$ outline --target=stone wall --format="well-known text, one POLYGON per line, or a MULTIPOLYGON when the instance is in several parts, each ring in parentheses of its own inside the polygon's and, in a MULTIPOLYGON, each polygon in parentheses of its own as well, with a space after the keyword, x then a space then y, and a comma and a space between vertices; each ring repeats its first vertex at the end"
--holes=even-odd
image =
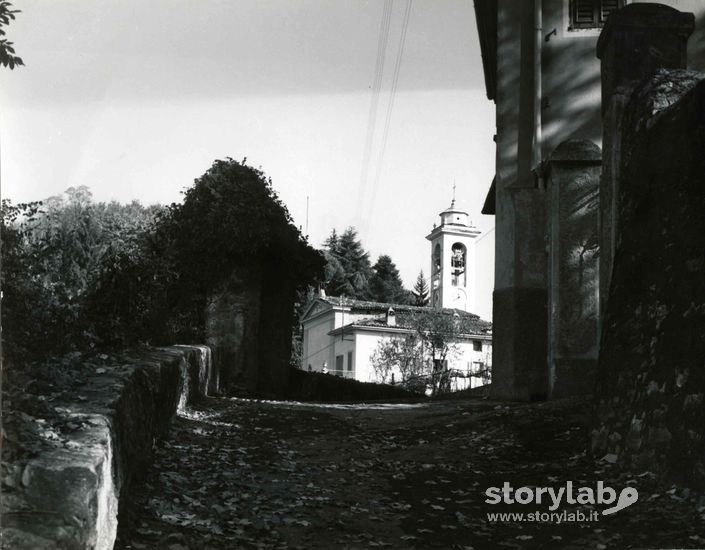
POLYGON ((280 272, 283 267, 279 265, 279 269, 268 269, 263 278, 263 290, 261 301, 261 310, 259 334, 259 365, 256 390, 260 394, 278 398, 283 397, 288 390, 292 347, 292 335, 293 327, 298 321, 294 316, 294 304, 296 297, 294 283, 282 277, 280 272))
POLYGON ((206 342, 213 350, 214 362, 221 367, 222 386, 224 391, 231 394, 253 394, 269 397, 283 397, 287 390, 292 339, 292 328, 296 322, 294 318, 295 283, 283 274, 284 266, 278 265, 265 265, 241 271, 233 276, 218 292, 213 293, 206 309, 206 342))
POLYGON ((694 16, 660 4, 633 3, 626 6, 612 15, 607 22, 597 43, 597 56, 601 61, 603 131, 603 159, 602 180, 600 186, 600 297, 602 314, 608 297, 616 243, 620 230, 617 204, 620 192, 622 156, 623 114, 635 86, 653 74, 658 68, 677 69, 686 67, 688 38, 694 29, 694 16))
POLYGON ((254 392, 257 386, 259 350, 259 331, 261 304, 261 284, 258 277, 241 278, 233 276, 229 282, 211 296, 206 308, 206 343, 213 350, 214 362, 221 367, 222 387, 227 393, 254 392))
POLYGON ((603 321, 599 368, 597 422, 592 441, 594 453, 607 453, 633 469, 654 471, 702 492, 705 488, 705 210, 705 81, 702 74, 663 69, 635 89, 626 105, 621 127, 621 159, 614 216, 618 220, 611 282, 603 321))
POLYGON ((31 415, 19 410, 4 411, 4 456, 11 455, 14 459, 3 463, 2 528, 2 548, 22 550, 63 549, 112 549, 116 534, 120 495, 132 484, 140 480, 150 462, 155 439, 164 436, 177 409, 217 389, 217 374, 213 369, 209 347, 176 346, 122 355, 92 370, 81 385, 70 390, 70 397, 38 396, 46 406, 43 414, 35 412, 31 415), (15 445, 14 452, 8 452, 8 445, 15 445))

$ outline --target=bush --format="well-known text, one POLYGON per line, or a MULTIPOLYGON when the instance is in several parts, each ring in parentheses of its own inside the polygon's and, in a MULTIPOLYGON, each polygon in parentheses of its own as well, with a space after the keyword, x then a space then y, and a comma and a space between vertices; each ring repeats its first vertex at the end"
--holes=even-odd
POLYGON ((80 349, 124 346, 138 343, 157 344, 202 342, 205 334, 205 304, 211 292, 235 273, 246 271, 253 265, 287 275, 298 289, 314 281, 324 268, 322 255, 310 247, 291 222, 291 217, 262 172, 232 159, 219 160, 184 193, 184 202, 166 207, 144 207, 140 204, 94 203, 88 187, 68 188, 64 194, 41 203, 13 205, 8 201, 2 201, 3 354, 10 360, 34 359, 80 349))

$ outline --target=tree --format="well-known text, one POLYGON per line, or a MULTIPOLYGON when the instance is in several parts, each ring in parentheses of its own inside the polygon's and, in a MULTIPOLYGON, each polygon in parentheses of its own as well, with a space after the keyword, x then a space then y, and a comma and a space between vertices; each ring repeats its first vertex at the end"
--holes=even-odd
POLYGON ((454 312, 440 310, 430 310, 416 315, 414 322, 416 331, 422 343, 427 366, 430 371, 431 381, 431 395, 436 395, 440 393, 446 393, 450 391, 450 372, 448 368, 448 359, 458 351, 457 342, 462 334, 469 332, 466 326, 467 318, 454 312))
MULTIPOLYGON (((151 224, 158 209, 142 207, 137 201, 127 206, 117 203, 94 203, 89 189, 84 186, 68 188, 62 195, 49 198, 41 204, 12 206, 6 200, 3 204, 3 281, 6 354, 11 358, 32 357, 50 353, 59 353, 80 347, 90 348, 103 342, 110 330, 100 331, 96 328, 108 319, 115 321, 110 309, 91 306, 95 296, 100 296, 100 305, 129 302, 129 295, 121 292, 111 293, 109 287, 103 284, 104 274, 123 258, 139 254, 140 240, 151 224)), ((146 287, 151 278, 146 277, 142 287, 146 287)), ((136 315, 127 317, 133 323, 136 315)))
POLYGON ((323 249, 323 253, 325 260, 325 268, 324 272, 325 290, 329 295, 338 296, 346 295, 351 296, 355 293, 348 280, 347 276, 337 255, 329 249, 327 250, 323 249))
MULTIPOLYGON (((311 247, 295 226, 287 209, 274 190, 271 181, 262 171, 247 165, 245 159, 241 162, 229 158, 216 161, 184 194, 183 203, 171 205, 156 228, 161 240, 168 243, 177 275, 175 283, 170 289, 170 301, 181 309, 173 312, 183 318, 179 335, 182 341, 200 340, 204 337, 206 305, 214 294, 247 281, 258 281, 267 291, 262 295, 262 300, 272 300, 277 293, 288 292, 291 284, 292 299, 296 290, 321 279, 324 265, 323 256, 311 247)), ((293 318, 293 311, 278 312, 289 324, 293 318)), ((282 307, 287 309, 286 300, 281 300, 282 307)))
POLYGON ((325 286, 326 292, 331 295, 343 295, 353 298, 366 300, 370 299, 369 282, 373 273, 368 254, 363 248, 355 228, 349 226, 339 237, 334 230, 326 241, 326 258, 327 262, 325 286))
POLYGON ((193 289, 211 289, 230 277, 234 268, 243 268, 252 261, 260 261, 273 266, 286 267, 286 273, 299 283, 307 282, 323 268, 322 255, 311 248, 294 224, 288 210, 272 187, 272 182, 263 172, 247 165, 245 159, 240 163, 228 157, 226 160, 216 160, 208 171, 196 180, 195 184, 185 192, 183 202, 169 206, 169 213, 159 224, 160 231, 168 233, 173 241, 177 261, 181 261, 180 270, 193 289))
POLYGON ((2 288, 2 355, 6 358, 14 359, 24 355, 35 342, 27 342, 27 336, 36 330, 36 313, 43 313, 42 302, 38 298, 38 285, 28 274, 31 263, 26 248, 26 221, 31 221, 41 205, 39 202, 14 205, 7 199, 2 199, 0 226, 2 241, 0 265, 0 288, 2 288))
POLYGON ((15 20, 15 14, 20 12, 20 10, 13 10, 10 2, 4 0, 0 2, 0 62, 3 66, 8 67, 12 70, 16 66, 24 66, 23 60, 15 54, 14 44, 7 39, 4 27, 8 26, 12 20, 15 20))
POLYGON ((402 385, 410 389, 418 389, 419 385, 428 386, 432 396, 450 391, 452 373, 448 367, 448 362, 459 350, 457 343, 464 335, 471 333, 479 327, 473 326, 480 321, 476 316, 445 310, 429 310, 397 315, 397 326, 409 329, 409 334, 380 342, 372 357, 373 368, 382 382, 387 381, 395 368, 400 372, 402 385))
MULTIPOLYGON (((146 208, 136 202, 126 205, 115 203, 94 203, 88 187, 70 187, 62 196, 52 197, 40 205, 13 205, 2 201, 3 337, 6 354, 23 359, 75 349, 144 343, 161 344, 175 341, 203 341, 205 304, 212 291, 236 273, 259 277, 270 291, 261 298, 275 302, 282 293, 293 294, 323 274, 323 256, 310 247, 292 223, 287 210, 271 188, 271 182, 259 171, 230 159, 216 162, 185 194, 183 204, 146 208)), ((293 324, 294 313, 282 299, 281 319, 293 324)))
POLYGON ((404 288, 397 268, 389 255, 381 255, 372 269, 373 274, 369 282, 369 291, 372 299, 379 302, 402 304, 406 303, 407 299, 407 292, 404 288))
POLYGON ((338 247, 338 237, 337 233, 335 229, 333 229, 330 236, 326 240, 324 243, 324 248, 334 254, 337 254, 338 247))
POLYGON ((414 297, 414 301, 415 305, 423 307, 428 306, 429 302, 429 288, 426 280, 424 276, 423 270, 421 270, 418 275, 412 292, 414 297))
POLYGON ((423 393, 426 384, 425 377, 425 368, 421 341, 414 332, 405 336, 400 336, 380 341, 371 358, 371 363, 379 383, 390 383, 395 369, 399 372, 400 379, 395 381, 406 389, 423 393))

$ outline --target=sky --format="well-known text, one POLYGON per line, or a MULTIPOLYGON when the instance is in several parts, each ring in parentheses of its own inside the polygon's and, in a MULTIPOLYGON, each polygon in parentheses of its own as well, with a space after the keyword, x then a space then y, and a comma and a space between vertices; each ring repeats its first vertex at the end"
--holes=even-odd
POLYGON ((478 250, 480 277, 477 313, 490 319, 494 218, 479 213, 494 172, 494 104, 486 98, 472 2, 468 0, 335 0, 61 0, 15 0, 20 13, 7 31, 26 67, 0 71, 0 181, 2 196, 16 203, 58 195, 71 186, 87 185, 95 200, 170 204, 218 159, 230 157, 262 169, 313 246, 320 246, 332 230, 355 226, 373 263, 380 254, 389 254, 399 268, 406 287, 412 288, 419 270, 430 271, 430 244, 425 238, 455 194, 457 206, 466 210, 482 234, 478 250))

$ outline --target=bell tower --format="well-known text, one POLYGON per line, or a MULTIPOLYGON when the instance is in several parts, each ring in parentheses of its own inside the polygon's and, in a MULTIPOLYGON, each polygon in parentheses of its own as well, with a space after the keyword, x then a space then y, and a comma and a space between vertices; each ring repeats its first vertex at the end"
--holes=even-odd
POLYGON ((452 308, 472 312, 475 306, 475 253, 473 241, 481 232, 470 223, 468 213, 455 207, 455 197, 453 197, 450 207, 440 213, 440 226, 435 226, 426 239, 431 242, 431 276, 430 293, 431 305, 435 308, 452 308))

